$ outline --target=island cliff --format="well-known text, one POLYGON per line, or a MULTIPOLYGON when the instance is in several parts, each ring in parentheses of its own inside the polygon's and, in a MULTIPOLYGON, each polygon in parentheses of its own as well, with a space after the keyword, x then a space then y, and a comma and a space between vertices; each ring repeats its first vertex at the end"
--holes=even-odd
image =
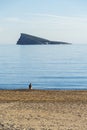
POLYGON ((17 40, 17 45, 42 45, 53 44, 51 45, 58 44, 70 44, 70 43, 58 41, 51 41, 47 39, 42 38, 31 35, 26 34, 22 33, 21 34, 21 35, 18 41, 17 40))

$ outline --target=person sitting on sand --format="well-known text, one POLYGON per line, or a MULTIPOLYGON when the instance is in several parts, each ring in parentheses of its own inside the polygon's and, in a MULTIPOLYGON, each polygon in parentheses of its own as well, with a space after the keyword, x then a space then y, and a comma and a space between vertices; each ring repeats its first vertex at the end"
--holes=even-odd
POLYGON ((32 84, 30 82, 29 86, 29 90, 33 89, 32 88, 32 84))

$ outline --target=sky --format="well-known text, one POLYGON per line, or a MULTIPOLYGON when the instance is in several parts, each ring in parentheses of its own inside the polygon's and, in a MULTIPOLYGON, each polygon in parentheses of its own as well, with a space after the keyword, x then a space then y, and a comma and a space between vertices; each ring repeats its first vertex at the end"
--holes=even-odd
POLYGON ((77 44, 78 43, 82 44, 86 43, 87 45, 87 0, 0 0, 0 44, 16 44, 17 41, 20 36, 20 33, 24 33, 33 35, 37 36, 51 40, 64 41, 77 44))

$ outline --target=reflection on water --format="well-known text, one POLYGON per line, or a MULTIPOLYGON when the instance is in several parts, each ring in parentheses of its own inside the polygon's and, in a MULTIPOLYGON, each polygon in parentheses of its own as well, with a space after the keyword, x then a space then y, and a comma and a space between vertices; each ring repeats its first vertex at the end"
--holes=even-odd
POLYGON ((28 45, 24 46, 12 45, 0 45, 0 88, 2 89, 27 88, 29 83, 31 82, 33 84, 33 88, 38 89, 87 89, 87 45, 80 45, 76 44, 78 45, 28 45))

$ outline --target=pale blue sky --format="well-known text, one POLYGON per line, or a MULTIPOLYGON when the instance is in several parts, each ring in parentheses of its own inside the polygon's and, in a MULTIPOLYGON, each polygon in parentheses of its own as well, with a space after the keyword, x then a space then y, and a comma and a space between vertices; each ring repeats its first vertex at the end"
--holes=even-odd
POLYGON ((20 36, 20 33, 25 33, 34 35, 53 40, 65 41, 75 43, 87 43, 87 0, 0 0, 0 44, 5 44, 3 43, 12 44, 16 44, 17 41, 20 36))

